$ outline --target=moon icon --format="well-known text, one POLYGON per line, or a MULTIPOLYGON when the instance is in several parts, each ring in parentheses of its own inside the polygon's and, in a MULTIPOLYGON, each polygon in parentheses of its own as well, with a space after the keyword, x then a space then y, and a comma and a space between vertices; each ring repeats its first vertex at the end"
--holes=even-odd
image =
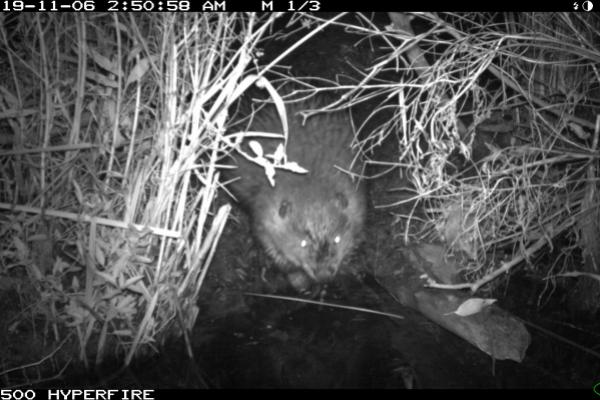
POLYGON ((588 0, 583 2, 582 5, 583 10, 587 11, 588 12, 592 10, 593 8, 593 4, 592 2, 588 0))

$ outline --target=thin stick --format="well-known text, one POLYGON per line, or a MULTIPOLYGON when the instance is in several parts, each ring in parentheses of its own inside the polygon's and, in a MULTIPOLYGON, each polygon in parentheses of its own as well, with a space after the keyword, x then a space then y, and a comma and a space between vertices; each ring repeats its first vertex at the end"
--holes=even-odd
POLYGON ((378 315, 385 316, 397 319, 404 319, 404 317, 400 315, 378 311, 361 307, 351 306, 326 302, 317 301, 286 296, 273 295, 256 293, 250 292, 243 293, 250 296, 261 297, 282 300, 300 302, 304 303, 343 309, 356 311, 368 313, 378 315))
MULTIPOLYGON (((98 217, 55 210, 49 210, 44 210, 44 215, 60 218, 91 223, 92 222, 101 225, 125 229, 134 228, 140 231, 148 230, 154 234, 176 239, 181 238, 181 233, 177 231, 161 228, 145 226, 139 224, 129 223, 98 217)), ((40 215, 42 212, 42 208, 19 205, 14 206, 7 203, 0 202, 0 209, 36 214, 40 215)))

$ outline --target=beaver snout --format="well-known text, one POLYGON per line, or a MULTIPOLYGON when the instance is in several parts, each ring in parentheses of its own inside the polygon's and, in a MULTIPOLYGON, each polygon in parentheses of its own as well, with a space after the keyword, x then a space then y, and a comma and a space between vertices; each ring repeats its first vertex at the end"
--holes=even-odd
POLYGON ((318 269, 315 274, 316 280, 319 282, 325 282, 331 280, 336 274, 336 270, 334 267, 330 266, 331 267, 326 267, 318 269))

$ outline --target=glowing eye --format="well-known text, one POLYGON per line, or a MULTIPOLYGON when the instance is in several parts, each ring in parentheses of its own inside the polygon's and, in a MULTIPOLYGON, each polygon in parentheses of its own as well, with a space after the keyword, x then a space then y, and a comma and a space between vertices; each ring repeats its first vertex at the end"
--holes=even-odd
POLYGON ((302 248, 306 247, 307 246, 307 242, 306 240, 302 240, 300 244, 302 248))
POLYGON ((338 234, 336 237, 335 235, 334 242, 335 244, 339 244, 341 240, 340 236, 338 234))

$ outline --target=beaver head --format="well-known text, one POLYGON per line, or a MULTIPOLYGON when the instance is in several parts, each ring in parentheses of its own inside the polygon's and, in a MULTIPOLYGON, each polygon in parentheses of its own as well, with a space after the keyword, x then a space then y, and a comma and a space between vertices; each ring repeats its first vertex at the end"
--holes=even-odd
POLYGON ((256 215, 253 216, 255 233, 266 250, 285 273, 300 269, 315 282, 326 282, 336 275, 344 259, 358 243, 364 219, 364 206, 361 191, 349 190, 328 192, 326 188, 313 188, 306 193, 289 193, 273 196, 264 207, 258 207, 256 215))

